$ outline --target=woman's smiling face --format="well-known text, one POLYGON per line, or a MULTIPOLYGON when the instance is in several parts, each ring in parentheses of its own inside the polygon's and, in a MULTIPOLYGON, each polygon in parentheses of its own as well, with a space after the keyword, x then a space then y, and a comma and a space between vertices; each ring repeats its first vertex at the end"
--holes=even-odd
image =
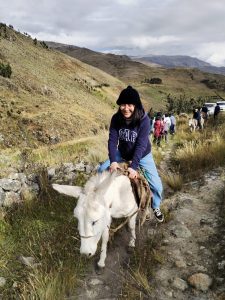
POLYGON ((131 118, 132 115, 134 111, 135 107, 135 105, 131 104, 121 104, 120 107, 121 113, 123 114, 124 118, 128 119, 131 118))

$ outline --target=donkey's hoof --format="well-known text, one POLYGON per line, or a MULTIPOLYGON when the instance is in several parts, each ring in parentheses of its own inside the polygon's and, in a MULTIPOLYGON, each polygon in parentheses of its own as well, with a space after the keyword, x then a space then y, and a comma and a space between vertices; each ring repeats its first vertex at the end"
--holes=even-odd
POLYGON ((102 275, 104 273, 105 267, 100 267, 97 263, 95 270, 96 274, 98 275, 102 275))

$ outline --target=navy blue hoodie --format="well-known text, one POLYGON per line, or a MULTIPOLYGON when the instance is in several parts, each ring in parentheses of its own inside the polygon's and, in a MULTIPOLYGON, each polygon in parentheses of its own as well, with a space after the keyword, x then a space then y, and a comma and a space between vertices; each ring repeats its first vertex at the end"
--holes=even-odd
POLYGON ((109 154, 110 163, 116 162, 116 157, 117 147, 120 152, 123 159, 127 161, 132 161, 131 166, 129 166, 135 170, 138 168, 140 160, 145 156, 151 152, 151 146, 149 141, 150 123, 149 117, 145 113, 141 119, 139 126, 135 126, 135 128, 132 124, 125 124, 121 126, 118 120, 118 115, 114 114, 111 121, 109 132, 108 148, 109 154))

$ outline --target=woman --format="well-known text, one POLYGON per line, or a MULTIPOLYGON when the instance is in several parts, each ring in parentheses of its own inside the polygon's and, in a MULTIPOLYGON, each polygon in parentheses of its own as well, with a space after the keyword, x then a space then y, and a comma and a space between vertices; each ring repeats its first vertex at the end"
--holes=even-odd
POLYGON ((109 168, 111 173, 119 168, 118 162, 129 161, 130 165, 128 169, 130 179, 137 178, 137 170, 139 166, 144 170, 146 178, 148 182, 153 195, 153 199, 152 206, 155 216, 159 222, 163 222, 164 217, 160 209, 160 205, 162 197, 162 184, 153 159, 151 151, 151 146, 149 140, 150 123, 147 115, 144 111, 138 92, 129 85, 126 89, 122 90, 116 103, 120 106, 117 113, 113 115, 110 126, 108 143, 109 159, 102 164, 99 168, 99 173, 109 168))
POLYGON ((161 119, 161 116, 157 115, 154 124, 154 138, 153 143, 156 143, 158 147, 160 147, 160 143, 163 132, 163 126, 164 126, 161 119))

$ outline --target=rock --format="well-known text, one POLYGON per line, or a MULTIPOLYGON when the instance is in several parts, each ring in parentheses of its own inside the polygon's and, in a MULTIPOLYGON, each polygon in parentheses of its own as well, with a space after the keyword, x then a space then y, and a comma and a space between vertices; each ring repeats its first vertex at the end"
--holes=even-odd
POLYGON ((94 290, 87 290, 86 292, 86 296, 87 298, 85 299, 96 299, 97 295, 98 297, 98 292, 94 290))
POLYGON ((221 270, 225 268, 225 260, 224 260, 218 263, 218 269, 221 270))
POLYGON ((35 260, 34 257, 28 257, 20 256, 19 259, 21 263, 27 266, 31 267, 35 266, 34 265, 35 260))
POLYGON ((165 239, 162 241, 163 246, 164 245, 168 245, 169 244, 169 240, 165 239))
POLYGON ((175 261, 175 263, 176 267, 181 268, 186 268, 187 265, 186 264, 183 260, 179 260, 175 261))
POLYGON ((224 282, 224 278, 220 277, 217 277, 216 280, 218 283, 223 283, 224 282))
POLYGON ((3 178, 4 179, 0 179, 0 186, 3 190, 8 191, 17 192, 19 191, 21 187, 21 183, 20 181, 11 179, 3 178))
POLYGON ((172 286, 182 291, 183 291, 188 288, 188 285, 186 281, 182 279, 177 277, 177 278, 174 279, 172 283, 172 286))
POLYGON ((87 166, 86 164, 85 169, 86 174, 90 174, 92 172, 93 168, 92 166, 88 165, 87 166))
POLYGON ((205 217, 206 218, 201 218, 200 223, 200 225, 212 225, 213 224, 215 220, 214 219, 205 217))
POLYGON ((104 284, 103 281, 100 280, 96 278, 94 278, 90 280, 89 284, 93 286, 98 285, 103 285, 104 284))
POLYGON ((0 287, 3 287, 6 283, 6 279, 4 277, 0 277, 0 287))
POLYGON ((1 187, 0 188, 0 206, 2 206, 5 200, 5 193, 1 187))
POLYGON ((65 182, 67 182, 71 184, 73 184, 74 181, 76 177, 76 174, 71 172, 72 173, 65 174, 63 178, 65 182))
POLYGON ((167 287, 169 285, 169 281, 171 278, 171 274, 169 268, 168 270, 166 269, 159 269, 155 274, 155 279, 160 282, 162 286, 167 287))
POLYGON ((75 165, 75 170, 78 171, 83 171, 84 173, 85 169, 85 164, 82 160, 81 162, 75 165))
POLYGON ((73 165, 73 163, 64 163, 63 166, 63 172, 66 174, 70 173, 76 170, 76 166, 73 165))
POLYGON ((8 177, 8 178, 13 180, 17 180, 21 182, 23 184, 26 182, 27 178, 25 174, 23 173, 11 173, 8 177))
POLYGON ((188 278, 188 283, 192 286, 198 290, 204 291, 208 291, 209 287, 212 285, 212 281, 213 281, 211 277, 210 278, 207 274, 201 273, 197 273, 192 275, 188 278))
POLYGON ((165 294, 167 296, 170 298, 174 297, 173 296, 173 292, 171 291, 166 291, 165 294))
POLYGON ((5 199, 3 204, 5 207, 9 207, 10 206, 14 203, 19 203, 21 202, 21 198, 20 198, 19 194, 18 194, 14 192, 6 192, 5 195, 5 199))
POLYGON ((47 167, 48 178, 51 179, 56 175, 56 169, 52 167, 48 168, 47 167))
POLYGON ((171 233, 177 238, 188 238, 192 236, 192 234, 188 228, 186 226, 182 225, 174 225, 176 226, 172 227, 171 233))

